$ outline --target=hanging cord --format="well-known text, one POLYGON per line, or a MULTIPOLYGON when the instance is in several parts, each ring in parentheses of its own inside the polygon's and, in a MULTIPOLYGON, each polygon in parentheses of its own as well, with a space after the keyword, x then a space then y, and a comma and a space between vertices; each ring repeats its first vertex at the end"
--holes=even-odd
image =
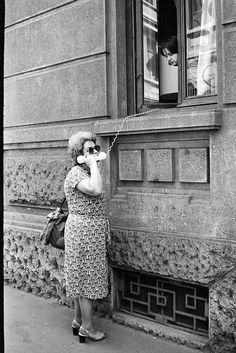
POLYGON ((113 140, 110 147, 109 148, 107 152, 107 157, 111 151, 111 148, 112 150, 114 144, 120 133, 127 120, 132 117, 135 117, 149 113, 160 109, 161 108, 154 108, 156 109, 149 110, 139 113, 126 116, 123 120, 122 125, 121 123, 120 127, 113 140))

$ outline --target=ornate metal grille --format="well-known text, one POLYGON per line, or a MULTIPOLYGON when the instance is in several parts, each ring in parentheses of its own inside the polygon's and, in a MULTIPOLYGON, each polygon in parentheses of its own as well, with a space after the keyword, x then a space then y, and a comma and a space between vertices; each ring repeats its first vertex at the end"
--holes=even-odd
POLYGON ((165 324, 181 327, 189 331, 192 331, 203 334, 208 334, 208 288, 187 283, 133 272, 125 271, 118 269, 118 309, 127 312, 153 320, 165 324))

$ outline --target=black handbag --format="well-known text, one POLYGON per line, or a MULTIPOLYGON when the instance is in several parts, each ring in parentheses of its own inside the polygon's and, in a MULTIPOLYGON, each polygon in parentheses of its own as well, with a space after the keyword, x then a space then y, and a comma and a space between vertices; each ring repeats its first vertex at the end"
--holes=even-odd
POLYGON ((40 236, 40 239, 43 240, 45 245, 51 244, 55 248, 64 250, 65 249, 64 238, 64 230, 66 221, 68 216, 68 212, 64 212, 62 209, 63 204, 66 200, 66 198, 64 198, 60 206, 55 210, 51 212, 47 215, 47 222, 45 227, 40 236))

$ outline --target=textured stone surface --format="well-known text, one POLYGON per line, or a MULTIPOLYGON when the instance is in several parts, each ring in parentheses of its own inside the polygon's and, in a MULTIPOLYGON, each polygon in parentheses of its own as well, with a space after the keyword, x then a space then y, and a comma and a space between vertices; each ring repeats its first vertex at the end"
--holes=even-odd
POLYGON ((57 205, 64 198, 64 189, 63 191, 65 177, 71 167, 71 162, 67 159, 61 160, 50 158, 38 158, 32 159, 32 157, 28 159, 23 158, 17 159, 10 158, 6 160, 5 177, 6 192, 8 196, 8 201, 12 204, 47 205, 57 205))
POLYGON ((155 150, 147 150, 147 180, 150 181, 163 181, 172 182, 173 180, 173 172, 172 149, 157 149, 155 150))
POLYGON ((105 36, 104 1, 93 0, 84 2, 82 1, 73 3, 71 6, 63 8, 61 11, 52 12, 41 17, 34 18, 34 20, 24 23, 20 26, 6 30, 5 37, 5 65, 4 72, 5 76, 38 68, 90 55, 94 55, 100 52, 105 52, 105 36))
POLYGON ((212 216, 216 215, 214 222, 213 233, 212 231, 213 236, 223 238, 231 236, 231 240, 236 240, 236 193, 236 165, 235 161, 236 149, 236 130, 235 109, 229 109, 224 111, 224 126, 219 133, 212 135, 211 148, 211 182, 212 216))
MULTIPOLYGON (((210 130, 210 189, 198 196, 198 190, 186 190, 174 195, 166 188, 156 191, 149 189, 123 193, 117 201, 111 201, 111 224, 118 227, 113 232, 110 260, 116 265, 160 275, 208 284, 216 278, 220 280, 211 293, 212 310, 211 335, 215 332, 219 338, 218 352, 223 353, 222 346, 225 339, 232 345, 234 339, 232 333, 235 294, 230 291, 235 283, 232 276, 217 278, 230 268, 235 258, 235 242, 236 226, 236 194, 235 133, 236 129, 235 106, 224 108, 223 112, 210 110, 207 105, 199 107, 178 108, 165 110, 161 109, 148 115, 130 118, 122 130, 127 134, 134 132, 140 138, 141 133, 175 131, 210 130), (133 230, 121 229, 132 226, 133 230), (146 232, 137 229, 144 227, 146 232)), ((47 122, 56 127, 58 120, 62 125, 74 120, 74 126, 83 118, 107 117, 107 103, 112 119, 104 121, 96 120, 95 129, 100 135, 114 135, 122 121, 116 118, 126 114, 125 103, 121 115, 118 109, 117 96, 125 100, 127 90, 117 80, 123 81, 126 74, 125 62, 118 60, 117 55, 126 56, 125 44, 109 34, 106 39, 108 55, 89 59, 80 57, 89 53, 96 54, 102 47, 100 38, 84 45, 71 33, 67 22, 71 20, 73 30, 77 33, 80 25, 91 26, 91 19, 83 22, 83 13, 72 13, 71 8, 85 8, 100 6, 104 1, 78 1, 60 8, 39 16, 7 29, 7 43, 9 71, 32 69, 45 65, 57 64, 48 68, 10 78, 5 81, 5 126, 14 126, 14 132, 19 135, 27 125, 33 124, 48 131, 41 140, 50 139, 47 122), (53 27, 48 18, 59 20, 63 28, 53 27), (26 49, 30 56, 23 57, 25 44, 29 44, 29 39, 33 39, 32 46, 26 49), (123 76, 118 74, 117 63, 122 66, 123 76), (45 24, 50 29, 45 40, 45 24), (25 35, 22 48, 18 46, 23 35, 25 35), (81 23, 75 23, 74 18, 80 19, 81 23), (16 40, 12 38, 13 34, 19 36, 16 40), (72 15, 63 18, 63 13, 72 15), (48 46, 52 43, 55 52, 48 46), (41 50, 35 45, 40 42, 41 50), (110 86, 107 95, 107 81, 110 86), (63 62, 73 59, 69 64, 63 62), (122 95, 117 94, 121 89, 122 95)), ((4 243, 5 247, 5 267, 6 279, 12 284, 41 295, 58 297, 65 304, 62 275, 62 258, 57 249, 42 249, 34 232, 18 230, 12 227, 6 231, 4 243)), ((12 157, 6 168, 6 193, 11 203, 40 206, 57 204, 62 197, 62 183, 67 167, 50 157, 32 160, 24 158, 25 146, 13 144, 22 141, 8 138, 8 148, 12 148, 12 157)), ((219 69, 219 103, 235 103, 235 29, 233 25, 222 26, 222 58, 219 69)), ((7 24, 29 17, 54 6, 61 5, 66 1, 7 0, 7 24)), ((116 33, 119 27, 114 2, 108 0, 106 10, 109 25, 107 33, 116 33)), ((233 0, 221 2, 224 21, 233 21, 234 16, 233 0)), ((28 130, 25 134, 28 148, 35 146, 33 136, 31 142, 28 130)), ((113 165, 107 167, 107 175, 111 175, 110 169, 118 169, 117 158, 113 165)), ((103 14, 101 10, 98 28, 102 35, 103 14)), ((67 137, 62 129, 61 134, 55 134, 60 142, 67 137)), ((104 181, 115 189, 116 180, 104 181)), ((38 152, 44 148, 39 136, 38 152)), ((90 38, 94 30, 86 33, 86 38, 90 38)), ((41 213, 41 208, 34 208, 34 212, 41 213)), ((136 167, 135 159, 129 170, 136 167)), ((24 207, 18 207, 19 213, 24 211, 24 207)), ((221 58, 221 46, 217 46, 221 58)), ((53 148, 48 154, 54 156, 53 148)), ((83 38, 83 32, 78 38, 83 38)))
POLYGON ((229 30, 225 30, 223 37, 224 48, 223 49, 223 55, 225 63, 223 71, 223 95, 224 103, 235 103, 236 101, 236 97, 235 93, 236 89, 236 35, 234 28, 230 28, 229 30))
POLYGON ((122 180, 141 180, 143 179, 142 170, 142 150, 123 150, 119 151, 119 179, 122 180))
POLYGON ((113 264, 134 269, 140 271, 144 271, 148 273, 155 273, 159 275, 208 285, 213 282, 235 265, 236 246, 207 240, 180 238, 172 236, 161 236, 156 233, 152 233, 130 230, 122 230, 112 229, 112 246, 110 250, 110 259, 113 264))
MULTIPOLYGON (((215 232, 214 225, 217 219, 217 215, 212 213, 211 206, 202 202, 198 204, 191 204, 191 196, 183 195, 169 195, 165 189, 165 192, 157 194, 153 193, 139 193, 131 192, 126 194, 126 198, 121 199, 117 203, 115 199, 110 205, 110 214, 111 224, 117 227, 140 228, 140 227, 161 233, 168 234, 183 234, 189 237, 198 236, 206 237, 215 232)), ((225 231, 230 233, 230 229, 225 229, 221 226, 221 232, 225 231)))
POLYGON ((207 161, 207 148, 186 148, 179 150, 179 181, 182 182, 197 183, 195 182, 203 183, 207 183, 207 172, 208 168, 207 161))
POLYGON ((31 292, 34 294, 43 296, 46 298, 54 297, 62 304, 72 305, 72 300, 66 298, 64 274, 64 254, 62 250, 54 249, 49 245, 45 247, 39 239, 39 233, 34 231, 28 232, 8 228, 5 232, 4 241, 4 264, 5 280, 16 287, 23 289, 27 292, 31 292))
POLYGON ((236 351, 236 264, 234 270, 229 273, 224 278, 211 288, 210 293, 210 324, 211 340, 210 342, 214 352, 223 353, 232 353, 236 351))
POLYGON ((16 126, 55 121, 63 121, 87 117, 102 116, 107 115, 106 88, 106 78, 105 57, 93 59, 85 62, 78 62, 69 64, 60 68, 60 70, 53 68, 49 70, 28 76, 6 80, 4 96, 5 104, 5 126, 16 126))

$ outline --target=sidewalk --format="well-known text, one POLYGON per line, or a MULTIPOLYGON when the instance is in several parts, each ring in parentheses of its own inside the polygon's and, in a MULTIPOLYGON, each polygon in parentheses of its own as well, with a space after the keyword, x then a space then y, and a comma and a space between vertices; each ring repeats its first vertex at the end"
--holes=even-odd
POLYGON ((44 299, 6 285, 4 286, 4 320, 5 342, 5 353, 111 353, 199 353, 200 351, 162 339, 144 333, 118 324, 106 319, 93 317, 98 328, 102 328, 106 332, 108 336, 105 340, 98 342, 89 341, 85 344, 80 344, 78 336, 72 336, 71 325, 73 317, 73 310, 65 306, 61 306, 51 299, 44 299))

